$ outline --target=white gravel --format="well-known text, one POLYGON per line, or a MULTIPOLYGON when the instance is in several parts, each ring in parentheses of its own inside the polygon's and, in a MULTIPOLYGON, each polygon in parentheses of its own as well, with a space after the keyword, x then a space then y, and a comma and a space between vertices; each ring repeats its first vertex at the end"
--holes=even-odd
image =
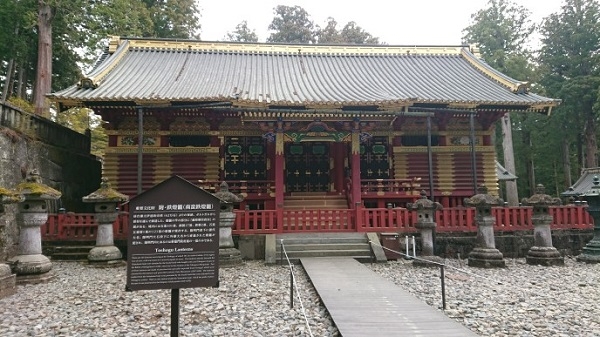
MULTIPOLYGON (((445 268, 446 304, 446 315, 453 318, 481 336, 534 336, 547 337, 600 336, 600 264, 588 264, 576 262, 573 258, 565 258, 565 266, 548 267, 527 265, 524 259, 506 259, 507 268, 497 269, 485 269, 468 267, 466 261, 454 260, 446 260, 447 265, 457 267, 463 271, 445 268)), ((410 261, 400 260, 385 264, 369 265, 371 269, 394 282, 430 305, 441 310, 442 304, 440 267, 430 268, 414 267, 410 261)))
MULTIPOLYGON (((467 267, 465 260, 445 260, 449 264, 466 272, 446 268, 446 314, 482 336, 538 336, 543 337, 600 336, 600 265, 579 263, 567 257, 563 267, 528 266, 523 259, 507 259, 507 269, 482 269, 467 267)), ((54 262, 55 279, 45 284, 18 286, 17 294, 0 300, 0 336, 168 336, 170 327, 170 290, 125 292, 126 268, 122 267, 110 269, 100 269, 73 262, 54 262)), ((261 261, 249 261, 236 268, 220 269, 220 288, 204 288, 180 289, 180 336, 311 336, 340 336, 300 265, 294 268, 303 308, 296 297, 294 308, 290 308, 289 297, 290 274, 287 267, 266 265, 261 261)), ((439 268, 414 267, 410 261, 401 260, 383 264, 366 264, 369 268, 392 281, 430 305, 441 310, 442 300, 439 268)))
MULTIPOLYGON (((125 292, 126 268, 97 269, 75 262, 54 262, 53 267, 56 277, 46 284, 18 286, 17 294, 0 300, 0 336, 169 336, 170 330, 171 290, 160 290, 125 292)), ((278 266, 267 266, 261 261, 252 261, 235 268, 220 269, 220 288, 192 288, 180 290, 180 336, 310 336, 309 330, 313 336, 340 336, 301 267, 296 266, 294 270, 304 310, 296 297, 294 308, 290 308, 290 277, 289 268, 278 266)))

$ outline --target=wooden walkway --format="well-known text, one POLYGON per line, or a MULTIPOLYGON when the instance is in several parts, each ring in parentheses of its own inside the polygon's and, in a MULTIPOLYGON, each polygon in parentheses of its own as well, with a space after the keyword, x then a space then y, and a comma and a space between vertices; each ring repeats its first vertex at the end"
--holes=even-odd
POLYGON ((436 337, 465 337, 477 335, 459 323, 446 316, 441 312, 429 306, 390 281, 385 279, 352 258, 300 258, 301 263, 343 337, 385 336, 436 337))

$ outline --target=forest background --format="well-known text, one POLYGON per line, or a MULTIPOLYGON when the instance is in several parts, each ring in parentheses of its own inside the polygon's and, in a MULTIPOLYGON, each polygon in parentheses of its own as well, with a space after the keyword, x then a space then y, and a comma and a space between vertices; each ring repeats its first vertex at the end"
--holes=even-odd
MULTIPOLYGON (((490 0, 482 9, 472 14, 470 24, 463 29, 462 43, 478 45, 484 60, 494 68, 518 80, 531 82, 531 92, 563 100, 549 116, 533 113, 511 113, 498 122, 496 129, 497 156, 500 162, 514 167, 514 172, 518 177, 518 195, 531 196, 537 184, 546 185, 546 193, 558 195, 572 185, 583 168, 598 167, 598 118, 600 114, 600 6, 597 0, 564 0, 560 10, 534 23, 527 9, 509 0, 490 0), (534 35, 540 40, 534 48, 530 42, 534 35), (513 133, 507 142, 507 132, 513 133)), ((0 0, 0 87, 1 99, 32 113, 41 115, 80 132, 92 129, 92 152, 102 158, 107 138, 97 117, 89 109, 77 108, 57 113, 45 95, 76 83, 102 53, 110 35, 163 38, 200 39, 201 12, 195 0, 0 0)), ((322 25, 315 23, 308 12, 301 7, 279 5, 274 8, 266 42, 348 44, 385 44, 353 21, 341 24, 331 17, 322 25)), ((242 42, 258 42, 257 33, 243 20, 225 36, 224 40, 242 42)))

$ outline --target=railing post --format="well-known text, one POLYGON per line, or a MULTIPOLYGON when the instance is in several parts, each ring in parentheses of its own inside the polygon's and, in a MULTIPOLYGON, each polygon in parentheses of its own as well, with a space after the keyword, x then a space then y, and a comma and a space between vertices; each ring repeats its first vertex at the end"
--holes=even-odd
POLYGON ((362 232, 363 230, 363 217, 366 211, 359 205, 361 204, 356 202, 354 212, 355 210, 355 226, 356 226, 355 230, 358 232, 362 232))

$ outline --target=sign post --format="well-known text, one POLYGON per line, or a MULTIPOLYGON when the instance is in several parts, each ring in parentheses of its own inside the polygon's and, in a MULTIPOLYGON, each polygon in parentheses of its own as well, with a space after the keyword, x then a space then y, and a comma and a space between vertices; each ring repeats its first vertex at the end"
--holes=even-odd
POLYGON ((127 258, 128 262, 126 291, 171 289, 171 336, 178 336, 179 324, 179 292, 180 288, 211 287, 218 287, 219 223, 220 199, 178 176, 174 176, 131 199, 129 207, 130 215, 127 258))

